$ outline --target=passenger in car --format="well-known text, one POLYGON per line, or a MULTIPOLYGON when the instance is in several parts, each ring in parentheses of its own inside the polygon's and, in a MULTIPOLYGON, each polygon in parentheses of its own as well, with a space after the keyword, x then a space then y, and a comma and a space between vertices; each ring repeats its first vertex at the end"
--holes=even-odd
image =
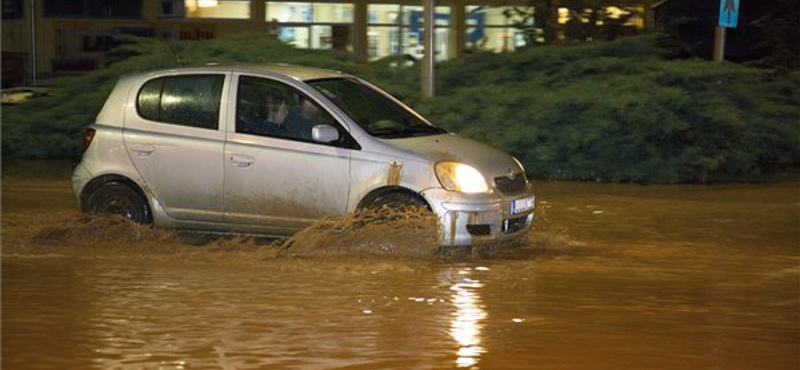
POLYGON ((236 131, 240 133, 252 133, 257 125, 256 121, 258 109, 254 102, 241 99, 238 103, 236 119, 236 131))
POLYGON ((290 111, 286 119, 288 132, 291 137, 307 140, 311 140, 311 135, 313 127, 319 123, 320 109, 312 102, 306 98, 300 97, 300 103, 290 111))
POLYGON ((285 123, 289 112, 285 101, 282 97, 271 95, 267 95, 267 113, 263 123, 261 122, 266 133, 284 134, 286 131, 285 123))
POLYGON ((275 94, 267 94, 262 104, 252 105, 243 109, 237 116, 237 131, 242 133, 280 136, 287 136, 286 128, 284 124, 288 115, 289 111, 283 98, 275 94))

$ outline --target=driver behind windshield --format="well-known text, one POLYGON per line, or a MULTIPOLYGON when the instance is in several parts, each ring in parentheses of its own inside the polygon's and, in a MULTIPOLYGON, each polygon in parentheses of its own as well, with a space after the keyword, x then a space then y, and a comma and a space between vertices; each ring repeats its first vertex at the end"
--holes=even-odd
POLYGON ((299 104, 290 110, 286 119, 286 129, 290 136, 306 140, 310 140, 313 127, 318 123, 321 112, 319 108, 315 104, 305 97, 299 97, 299 104))

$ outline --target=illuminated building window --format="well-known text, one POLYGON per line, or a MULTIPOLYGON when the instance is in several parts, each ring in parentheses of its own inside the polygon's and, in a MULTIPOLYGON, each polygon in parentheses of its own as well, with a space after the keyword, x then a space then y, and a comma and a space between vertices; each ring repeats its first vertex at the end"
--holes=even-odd
POLYGON ((558 10, 558 23, 564 25, 562 24, 566 24, 569 21, 570 17, 570 10, 567 8, 563 7, 559 7, 558 10))
POLYGON ((524 33, 520 26, 533 27, 533 18, 526 16, 534 11, 531 7, 489 6, 466 6, 467 27, 466 32, 467 49, 499 52, 512 51, 527 44, 524 33))
POLYGON ((297 2, 266 2, 266 20, 284 23, 353 23, 353 3, 319 3, 297 2))
POLYGON ((184 0, 185 12, 186 18, 207 18, 230 19, 250 19, 251 0, 184 0))
MULTIPOLYGON (((422 58, 424 51, 423 38, 424 16, 424 8, 420 6, 410 6, 395 4, 368 4, 368 27, 367 31, 368 43, 368 55, 370 59, 377 59, 393 55, 407 55, 417 59, 422 58)), ((450 7, 442 6, 435 8, 435 60, 445 60, 449 58, 450 20, 450 7)))
POLYGON ((354 5, 350 3, 323 3, 301 2, 266 2, 266 19, 276 31, 280 40, 301 48, 342 50, 343 51, 352 51, 352 30, 354 5))
POLYGON ((613 6, 609 6, 599 10, 598 15, 594 15, 592 9, 583 9, 579 11, 574 9, 563 7, 558 8, 558 24, 564 25, 572 21, 579 21, 582 23, 589 23, 594 17, 596 26, 602 26, 610 23, 622 21, 620 26, 627 27, 631 27, 640 30, 644 29, 644 16, 645 10, 643 6, 625 6, 621 7, 613 6))
POLYGON ((627 7, 606 7, 605 12, 605 16, 613 20, 626 19, 622 26, 630 27, 634 27, 639 30, 644 29, 644 15, 645 11, 643 6, 631 6, 627 7))

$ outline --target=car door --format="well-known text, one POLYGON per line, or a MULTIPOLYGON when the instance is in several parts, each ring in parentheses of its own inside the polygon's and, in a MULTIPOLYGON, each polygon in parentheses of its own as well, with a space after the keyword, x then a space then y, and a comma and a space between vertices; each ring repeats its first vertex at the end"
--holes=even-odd
POLYGON ((222 98, 227 75, 219 73, 184 73, 179 75, 157 76, 144 82, 136 92, 135 104, 130 104, 126 112, 124 136, 125 147, 136 168, 156 200, 171 218, 189 221, 223 221, 223 153, 225 133, 220 127, 220 113, 225 108, 222 98))
POLYGON ((345 214, 347 206, 350 178, 350 152, 354 143, 345 129, 317 102, 290 82, 263 77, 234 74, 230 101, 237 105, 230 108, 224 164, 225 180, 224 184, 226 221, 232 223, 264 226, 276 233, 289 233, 305 226, 314 220, 329 216, 345 214), (318 124, 327 124, 335 127, 340 133, 340 140, 332 143, 316 143, 311 138, 311 129, 318 124))

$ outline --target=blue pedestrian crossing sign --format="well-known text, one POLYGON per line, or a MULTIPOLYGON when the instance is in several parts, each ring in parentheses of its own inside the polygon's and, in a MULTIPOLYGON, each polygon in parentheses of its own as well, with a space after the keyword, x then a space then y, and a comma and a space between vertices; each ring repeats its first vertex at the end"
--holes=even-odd
POLYGON ((739 9, 740 0, 720 0, 719 26, 730 28, 737 28, 739 9))

